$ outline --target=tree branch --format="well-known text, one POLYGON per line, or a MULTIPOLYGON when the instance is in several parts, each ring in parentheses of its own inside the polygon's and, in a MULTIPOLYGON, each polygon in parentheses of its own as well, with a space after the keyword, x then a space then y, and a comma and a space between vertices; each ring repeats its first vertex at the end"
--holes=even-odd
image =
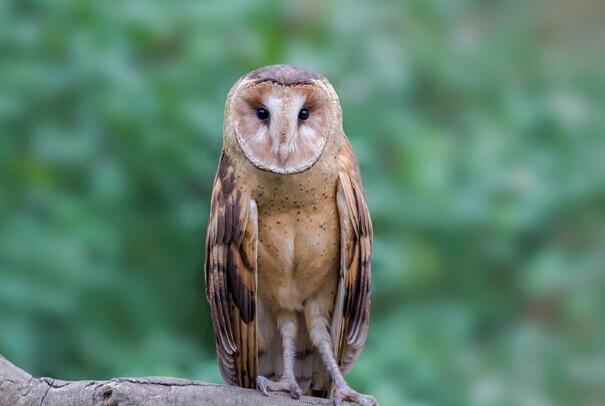
POLYGON ((49 378, 35 378, 12 364, 0 354, 0 405, 23 405, 48 406, 79 405, 87 406, 174 405, 275 405, 330 405, 330 400, 308 397, 302 397, 298 400, 291 399, 287 394, 273 393, 268 398, 258 391, 222 385, 169 377, 117 378, 106 381, 66 381, 49 378))

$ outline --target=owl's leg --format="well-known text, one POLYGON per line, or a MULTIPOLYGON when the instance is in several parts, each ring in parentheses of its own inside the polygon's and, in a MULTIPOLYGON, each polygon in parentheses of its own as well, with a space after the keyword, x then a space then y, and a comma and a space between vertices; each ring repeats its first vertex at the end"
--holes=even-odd
POLYGON ((333 350, 332 340, 329 331, 328 309, 326 301, 318 297, 307 300, 305 306, 305 319, 312 343, 320 354, 323 362, 334 384, 334 404, 338 406, 342 405, 344 400, 354 402, 364 406, 376 406, 378 404, 375 398, 369 395, 360 394, 349 387, 344 378, 342 373, 339 368, 333 350))
POLYGON ((277 321, 278 329, 282 338, 283 356, 283 373, 280 381, 274 382, 263 376, 258 376, 256 382, 258 389, 268 396, 268 391, 282 391, 289 392, 292 398, 298 399, 302 395, 302 391, 296 381, 294 372, 295 350, 295 341, 297 333, 297 320, 295 312, 281 312, 278 316, 277 321))

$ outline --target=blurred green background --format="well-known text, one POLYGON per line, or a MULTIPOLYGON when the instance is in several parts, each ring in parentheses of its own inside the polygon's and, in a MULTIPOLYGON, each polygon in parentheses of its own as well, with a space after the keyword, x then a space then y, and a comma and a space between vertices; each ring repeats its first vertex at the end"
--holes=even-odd
POLYGON ((365 351, 348 379, 354 388, 376 395, 383 405, 605 405, 605 34, 605 3, 596 0, 512 1, 432 0, 381 1, 152 1, 10 0, 0 2, 0 353, 31 373, 66 379, 103 378, 126 375, 172 375, 219 382, 208 307, 203 296, 203 248, 211 187, 220 151, 224 100, 230 87, 243 73, 274 62, 299 64, 325 74, 339 93, 344 111, 344 126, 359 157, 375 229, 373 318, 365 351))

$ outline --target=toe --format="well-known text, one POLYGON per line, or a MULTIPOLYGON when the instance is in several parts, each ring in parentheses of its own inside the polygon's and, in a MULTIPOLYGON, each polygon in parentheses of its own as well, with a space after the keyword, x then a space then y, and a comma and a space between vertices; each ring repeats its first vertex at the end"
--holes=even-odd
POLYGON ((295 399, 299 399, 301 397, 302 393, 302 391, 298 385, 299 384, 293 383, 291 383, 290 386, 290 393, 291 397, 295 399))
POLYGON ((375 398, 369 395, 365 395, 355 392, 354 394, 346 399, 347 400, 355 402, 362 406, 377 406, 377 402, 375 398))
POLYGON ((265 396, 269 396, 269 394, 267 390, 267 386, 269 381, 268 379, 262 376, 257 376, 256 381, 257 389, 261 391, 265 396))
POLYGON ((373 396, 361 394, 349 388, 341 390, 337 390, 334 396, 334 405, 342 405, 343 401, 347 401, 354 402, 362 406, 378 406, 378 402, 376 400, 373 396))
POLYGON ((256 383, 257 389, 263 393, 264 395, 269 396, 269 392, 276 392, 276 391, 289 393, 291 397, 295 399, 299 399, 302 395, 302 391, 296 382, 288 379, 283 379, 276 382, 272 381, 267 378, 263 376, 258 376, 256 379, 256 383))
POLYGON ((363 406, 378 406, 378 404, 375 398, 369 395, 360 395, 359 403, 363 406))
POLYGON ((351 399, 349 398, 351 397, 347 396, 347 393, 341 390, 336 390, 334 394, 334 398, 333 398, 335 406, 342 406, 344 401, 349 400, 351 399))

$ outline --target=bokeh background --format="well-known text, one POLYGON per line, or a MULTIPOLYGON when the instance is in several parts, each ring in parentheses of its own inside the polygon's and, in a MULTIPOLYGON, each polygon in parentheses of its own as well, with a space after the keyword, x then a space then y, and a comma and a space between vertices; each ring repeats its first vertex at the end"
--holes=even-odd
POLYGON ((348 378, 353 387, 376 395, 383 405, 605 405, 605 25, 605 3, 599 0, 503 1, 442 0, 366 1, 152 1, 10 0, 0 2, 0 353, 31 373, 66 379, 103 378, 127 375, 170 375, 220 382, 202 276, 203 250, 211 187, 221 147, 223 106, 228 89, 243 73, 269 63, 295 63, 326 74, 341 96, 345 129, 358 153, 375 228, 373 320, 365 352, 348 378))

